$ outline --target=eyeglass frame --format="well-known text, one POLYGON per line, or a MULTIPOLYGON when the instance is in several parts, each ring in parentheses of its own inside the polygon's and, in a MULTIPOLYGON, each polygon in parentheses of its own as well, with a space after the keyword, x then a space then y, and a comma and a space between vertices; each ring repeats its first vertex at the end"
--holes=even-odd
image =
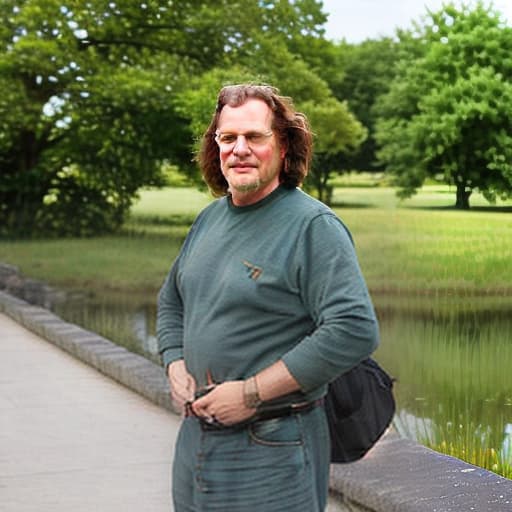
POLYGON ((222 132, 218 130, 215 131, 215 135, 214 139, 220 149, 224 149, 226 151, 234 149, 234 148, 238 142, 238 138, 241 136, 245 138, 246 143, 249 148, 254 149, 254 147, 258 147, 263 146, 266 140, 274 135, 274 131, 270 129, 266 132, 251 131, 244 133, 222 132), (236 138, 230 143, 226 142, 221 142, 221 137, 225 135, 231 135, 236 138), (261 138, 261 140, 256 141, 251 139, 251 137, 261 138))

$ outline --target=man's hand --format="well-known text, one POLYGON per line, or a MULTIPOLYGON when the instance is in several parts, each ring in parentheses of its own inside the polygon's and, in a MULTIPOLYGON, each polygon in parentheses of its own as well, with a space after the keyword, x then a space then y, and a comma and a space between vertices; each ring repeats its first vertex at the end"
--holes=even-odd
POLYGON ((171 392, 171 397, 176 406, 183 412, 184 408, 186 402, 194 400, 194 395, 196 388, 195 380, 187 370, 183 358, 168 365, 167 373, 171 392))
POLYGON ((205 418, 212 418, 225 425, 232 425, 246 420, 255 414, 256 409, 252 408, 247 408, 244 402, 244 381, 228 381, 217 385, 209 392, 204 396, 196 400, 192 404, 192 409, 197 416, 205 418))

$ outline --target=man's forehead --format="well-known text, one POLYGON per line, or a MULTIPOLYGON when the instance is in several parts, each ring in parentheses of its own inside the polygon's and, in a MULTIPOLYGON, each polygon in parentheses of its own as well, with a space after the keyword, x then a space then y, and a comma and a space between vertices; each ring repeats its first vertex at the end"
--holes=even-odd
POLYGON ((217 125, 217 128, 226 127, 230 128, 231 126, 236 127, 237 125, 253 127, 256 126, 267 128, 271 128, 273 114, 271 110, 264 101, 256 99, 250 99, 239 106, 233 107, 229 105, 225 105, 221 111, 217 125))

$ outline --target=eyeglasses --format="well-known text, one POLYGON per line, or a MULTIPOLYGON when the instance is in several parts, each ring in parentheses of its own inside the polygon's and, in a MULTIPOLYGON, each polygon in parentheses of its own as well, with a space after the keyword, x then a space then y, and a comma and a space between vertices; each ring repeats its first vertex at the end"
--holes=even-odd
POLYGON ((269 138, 273 135, 273 131, 269 130, 268 132, 250 132, 243 134, 224 132, 217 131, 215 134, 215 140, 222 151, 229 151, 233 149, 237 143, 239 137, 244 137, 247 145, 252 149, 263 146, 269 138))

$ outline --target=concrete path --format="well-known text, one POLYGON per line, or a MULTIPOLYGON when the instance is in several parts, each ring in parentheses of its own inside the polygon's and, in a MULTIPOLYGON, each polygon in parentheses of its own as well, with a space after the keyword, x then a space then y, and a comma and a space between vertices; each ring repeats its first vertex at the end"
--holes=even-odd
POLYGON ((0 314, 0 512, 170 512, 170 468, 175 437, 179 424, 178 417, 112 380, 22 327, 4 314, 0 314))

